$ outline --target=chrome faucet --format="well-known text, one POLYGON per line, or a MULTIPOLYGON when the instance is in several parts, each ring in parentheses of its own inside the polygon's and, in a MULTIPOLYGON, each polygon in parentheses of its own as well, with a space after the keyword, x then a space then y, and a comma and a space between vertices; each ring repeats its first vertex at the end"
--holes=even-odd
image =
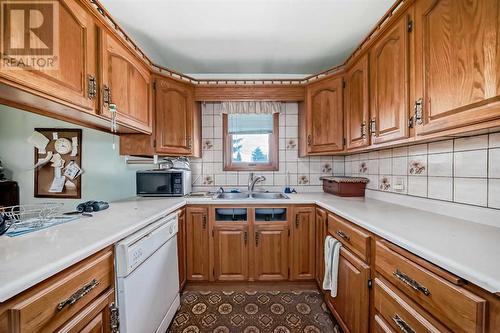
POLYGON ((266 180, 267 179, 263 176, 260 176, 254 177, 254 175, 252 171, 249 175, 248 186, 248 192, 251 193, 254 191, 254 188, 257 182, 261 182, 266 180))

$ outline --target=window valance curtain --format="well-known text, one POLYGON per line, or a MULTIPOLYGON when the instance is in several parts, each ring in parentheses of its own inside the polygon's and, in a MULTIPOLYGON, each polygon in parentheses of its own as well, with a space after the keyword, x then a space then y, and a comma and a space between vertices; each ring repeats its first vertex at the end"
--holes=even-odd
POLYGON ((221 112, 228 114, 270 114, 279 113, 281 109, 281 102, 259 101, 231 101, 227 102, 222 102, 221 107, 221 112))
POLYGON ((228 134, 269 134, 273 133, 273 114, 259 114, 252 113, 248 114, 228 114, 228 134))

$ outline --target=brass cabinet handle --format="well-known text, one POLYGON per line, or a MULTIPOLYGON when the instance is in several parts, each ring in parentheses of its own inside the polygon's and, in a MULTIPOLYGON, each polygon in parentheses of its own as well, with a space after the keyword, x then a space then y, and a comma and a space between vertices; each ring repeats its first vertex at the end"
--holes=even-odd
POLYGON ((338 236, 347 241, 350 241, 350 237, 347 234, 340 230, 337 230, 336 233, 338 236))
POLYGON ((404 273, 396 269, 396 271, 392 273, 395 277, 415 290, 422 292, 425 296, 429 296, 430 292, 427 288, 404 273))
POLYGON ((202 222, 202 228, 205 229, 206 229, 207 223, 207 219, 206 215, 203 215, 202 222))
POLYGON ((366 138, 366 121, 363 121, 361 125, 361 135, 363 139, 366 138))
POLYGON ((371 119, 370 122, 370 132, 371 136, 376 136, 376 121, 375 119, 371 119))
POLYGON ((109 105, 111 102, 111 89, 106 85, 104 85, 103 88, 103 105, 105 108, 109 107, 109 105))
POLYGON ((423 122, 423 100, 424 99, 420 98, 416 100, 414 106, 414 117, 416 124, 417 124, 421 125, 423 122))
POLYGON ((396 325, 398 326, 401 331, 401 332, 408 333, 415 333, 415 330, 408 324, 397 314, 395 314, 392 318, 396 325))
POLYGON ((94 76, 89 74, 87 77, 87 85, 88 97, 91 101, 92 100, 96 97, 97 93, 97 84, 96 80, 94 76))
POLYGON ((295 225, 297 229, 299 226, 299 215, 296 215, 295 221, 295 225))
POLYGON ((312 144, 312 137, 310 133, 307 138, 307 142, 309 146, 312 144))
POLYGON ((256 247, 258 246, 259 242, 259 232, 255 232, 255 243, 256 247))
POLYGON ((100 282, 95 279, 94 279, 88 283, 78 290, 68 298, 57 305, 57 310, 60 311, 66 307, 75 303, 80 299, 87 294, 96 287, 99 283, 100 282))
POLYGON ((245 247, 247 244, 247 239, 248 241, 247 233, 245 230, 244 235, 244 241, 245 247))
POLYGON ((187 138, 187 146, 189 149, 192 148, 192 139, 189 135, 187 138))

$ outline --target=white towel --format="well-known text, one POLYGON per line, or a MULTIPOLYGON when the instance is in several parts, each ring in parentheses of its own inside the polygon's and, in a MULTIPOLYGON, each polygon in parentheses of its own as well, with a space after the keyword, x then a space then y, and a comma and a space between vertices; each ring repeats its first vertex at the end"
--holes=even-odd
POLYGON ((331 297, 336 297, 337 295, 338 272, 339 260, 339 255, 341 243, 333 237, 328 235, 325 240, 324 250, 325 272, 324 271, 323 288, 325 290, 330 290, 331 297))

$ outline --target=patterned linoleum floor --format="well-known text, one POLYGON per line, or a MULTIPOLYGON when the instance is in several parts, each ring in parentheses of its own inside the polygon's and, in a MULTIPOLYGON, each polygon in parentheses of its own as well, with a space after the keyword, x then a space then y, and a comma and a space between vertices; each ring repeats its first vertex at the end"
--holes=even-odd
POLYGON ((174 318, 167 332, 178 333, 193 333, 202 332, 219 333, 240 332, 247 333, 268 332, 277 333, 300 332, 311 333, 322 332, 339 332, 335 321, 323 301, 322 295, 316 290, 268 291, 185 291, 181 296, 181 307, 174 318))

